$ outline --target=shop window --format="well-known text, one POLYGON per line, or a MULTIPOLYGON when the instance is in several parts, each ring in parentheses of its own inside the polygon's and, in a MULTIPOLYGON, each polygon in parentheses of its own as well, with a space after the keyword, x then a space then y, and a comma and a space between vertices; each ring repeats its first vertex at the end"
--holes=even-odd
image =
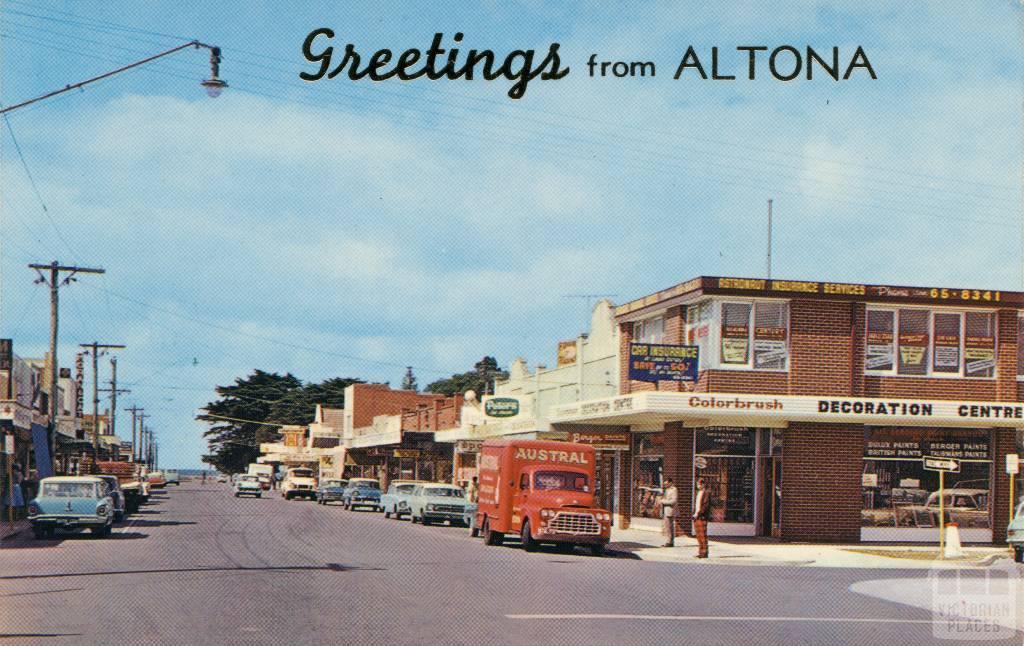
POLYGON ((657 344, 664 343, 664 317, 656 317, 635 322, 633 325, 633 336, 632 341, 639 343, 653 343, 657 344))
POLYGON ((710 521, 715 522, 754 523, 754 492, 755 462, 757 429, 726 427, 708 427, 695 432, 695 476, 704 479, 711 496, 710 521))
POLYGON ((721 357, 721 363, 729 365, 745 365, 749 363, 749 350, 750 316, 752 308, 751 303, 722 303, 721 357))
POLYGON ((939 472, 925 470, 921 459, 924 455, 957 458, 960 462, 960 473, 946 473, 944 491, 945 521, 959 523, 961 529, 990 529, 990 499, 992 466, 988 431, 972 429, 950 429, 944 430, 885 427, 868 427, 865 431, 865 452, 862 476, 862 527, 921 528, 939 527, 939 472))
POLYGON ((966 316, 965 329, 965 376, 972 377, 993 377, 995 373, 995 355, 996 341, 995 324, 996 318, 994 313, 986 312, 968 312, 966 316))
POLYGON ((662 486, 664 471, 664 433, 638 433, 634 435, 633 448, 633 466, 632 515, 645 518, 660 518, 660 502, 663 491, 662 486))

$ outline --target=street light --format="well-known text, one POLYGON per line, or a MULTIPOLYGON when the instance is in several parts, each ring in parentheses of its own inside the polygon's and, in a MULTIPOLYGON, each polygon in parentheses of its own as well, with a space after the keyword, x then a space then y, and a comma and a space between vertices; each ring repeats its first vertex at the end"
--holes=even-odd
POLYGON ((190 47, 197 49, 202 48, 210 50, 211 77, 199 83, 205 89, 208 96, 212 98, 217 98, 228 85, 225 81, 219 78, 219 66, 221 59, 221 49, 217 47, 194 40, 160 53, 81 82, 65 86, 65 87, 11 106, 0 109, 0 116, 18 109, 81 87, 148 63, 190 47))

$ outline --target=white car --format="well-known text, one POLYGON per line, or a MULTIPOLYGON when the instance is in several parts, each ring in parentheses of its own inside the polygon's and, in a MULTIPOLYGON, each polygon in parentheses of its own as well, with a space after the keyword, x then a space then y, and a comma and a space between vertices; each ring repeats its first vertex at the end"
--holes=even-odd
POLYGON ((234 485, 234 496, 239 497, 243 495, 250 495, 259 498, 262 496, 262 489, 258 477, 254 475, 241 475, 236 481, 234 485))

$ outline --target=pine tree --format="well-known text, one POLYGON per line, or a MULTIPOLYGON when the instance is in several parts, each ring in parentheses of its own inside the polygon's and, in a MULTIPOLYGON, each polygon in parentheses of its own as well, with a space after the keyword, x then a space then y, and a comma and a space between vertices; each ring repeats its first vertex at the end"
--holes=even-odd
POLYGON ((413 368, 409 365, 402 381, 401 389, 404 390, 418 391, 418 386, 417 381, 413 373, 413 368))

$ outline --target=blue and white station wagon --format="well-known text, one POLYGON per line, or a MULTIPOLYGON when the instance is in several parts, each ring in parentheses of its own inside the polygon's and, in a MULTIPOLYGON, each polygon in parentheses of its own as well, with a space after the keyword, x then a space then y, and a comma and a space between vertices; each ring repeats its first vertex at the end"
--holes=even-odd
POLYGON ((89 528, 95 536, 109 536, 114 521, 115 507, 113 500, 108 494, 105 483, 97 477, 85 476, 60 476, 45 478, 40 482, 39 495, 29 503, 28 516, 35 538, 43 538, 52 535, 57 528, 69 530, 89 528))

